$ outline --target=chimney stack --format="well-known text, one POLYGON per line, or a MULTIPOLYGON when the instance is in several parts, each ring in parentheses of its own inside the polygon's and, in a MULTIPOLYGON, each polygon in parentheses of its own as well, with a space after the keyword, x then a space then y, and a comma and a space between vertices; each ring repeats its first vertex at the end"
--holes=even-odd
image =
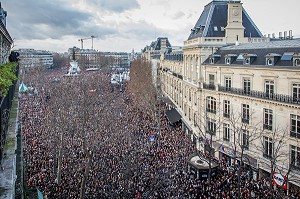
POLYGON ((272 37, 274 40, 275 37, 275 33, 272 33, 272 37))
POLYGON ((289 30, 289 39, 293 39, 292 32, 292 30, 289 30))
POLYGON ((284 31, 284 39, 287 39, 287 31, 284 31))
POLYGON ((282 39, 282 32, 279 32, 279 39, 282 39))

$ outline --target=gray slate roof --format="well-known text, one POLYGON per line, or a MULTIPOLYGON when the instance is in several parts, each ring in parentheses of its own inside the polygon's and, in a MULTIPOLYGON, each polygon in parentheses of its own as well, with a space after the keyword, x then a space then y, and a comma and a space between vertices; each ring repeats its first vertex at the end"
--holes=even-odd
MULTIPOLYGON (((213 65, 225 65, 225 57, 229 55, 230 56, 236 55, 233 62, 229 65, 243 65, 243 58, 247 56, 254 58, 250 65, 251 66, 266 66, 266 61, 266 56, 275 56, 278 60, 274 66, 267 66, 268 67, 286 67, 293 66, 293 62, 292 55, 295 54, 300 54, 300 39, 295 39, 291 40, 280 40, 268 42, 259 43, 255 43, 241 44, 237 46, 233 45, 220 48, 219 50, 209 57, 217 57, 216 61, 213 65)), ((203 63, 210 65, 209 58, 203 63)))
MULTIPOLYGON (((193 29, 192 29, 190 34, 188 40, 200 37, 225 37, 225 33, 224 29, 227 25, 228 0, 213 0, 212 2, 205 6, 203 11, 201 15, 193 29), (214 30, 216 26, 217 30, 214 30)), ((245 10, 244 8, 242 14, 243 21, 243 25, 245 28, 245 37, 261 37, 263 36, 250 17, 245 10)))
POLYGON ((141 51, 144 52, 147 50, 161 50, 161 41, 162 39, 166 39, 166 46, 167 48, 171 48, 171 45, 168 39, 169 38, 163 37, 158 37, 156 41, 154 41, 149 45, 151 46, 147 46, 141 51))

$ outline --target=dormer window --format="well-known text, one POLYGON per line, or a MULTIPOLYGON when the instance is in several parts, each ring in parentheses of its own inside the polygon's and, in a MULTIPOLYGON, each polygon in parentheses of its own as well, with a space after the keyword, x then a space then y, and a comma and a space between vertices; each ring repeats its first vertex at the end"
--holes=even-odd
POLYGON ((231 63, 231 58, 225 58, 225 63, 228 65, 232 64, 231 63))
POLYGON ((209 64, 214 64, 220 59, 221 55, 217 54, 213 54, 209 56, 209 64))
POLYGON ((266 55, 266 65, 270 66, 274 66, 280 58, 282 56, 279 54, 274 53, 270 53, 266 55))
POLYGON ((246 58, 244 61, 245 66, 246 65, 250 65, 250 58, 246 58))
POLYGON ((272 66, 273 65, 273 61, 270 57, 270 59, 267 59, 267 65, 272 66))
POLYGON ((249 65, 254 61, 257 56, 256 54, 244 54, 243 56, 244 60, 243 61, 244 65, 249 65))
POLYGON ((300 66, 300 59, 295 59, 294 62, 294 66, 300 66))
POLYGON ((300 66, 300 54, 294 54, 293 57, 293 66, 300 66))
POLYGON ((226 55, 225 56, 225 64, 229 65, 233 63, 233 61, 236 61, 234 60, 238 57, 237 56, 236 54, 228 54, 226 55))

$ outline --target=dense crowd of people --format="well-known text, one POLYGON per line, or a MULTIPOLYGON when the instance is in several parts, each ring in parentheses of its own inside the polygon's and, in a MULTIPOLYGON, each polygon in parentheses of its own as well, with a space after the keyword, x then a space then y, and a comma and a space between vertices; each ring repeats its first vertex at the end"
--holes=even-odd
MULTIPOLYGON (((207 180, 196 179, 188 170, 188 157, 196 152, 196 148, 180 127, 170 125, 166 117, 161 113, 159 135, 157 122, 147 111, 140 108, 133 102, 130 93, 124 84, 124 93, 110 84, 110 74, 99 71, 88 72, 72 77, 64 77, 61 71, 46 71, 40 76, 29 73, 24 77, 24 83, 32 88, 34 92, 29 91, 20 95, 19 125, 21 129, 23 145, 26 188, 39 188, 47 198, 80 198, 81 191, 84 186, 85 198, 91 199, 112 198, 175 198, 238 198, 237 173, 229 168, 223 161, 218 162, 220 168, 210 185, 207 180), (85 186, 81 185, 85 177, 85 186)), ((241 177, 241 198, 273 198, 267 190, 267 181, 255 181, 250 178, 247 172, 243 171, 241 177)), ((298 197, 290 194, 290 198, 298 197)))

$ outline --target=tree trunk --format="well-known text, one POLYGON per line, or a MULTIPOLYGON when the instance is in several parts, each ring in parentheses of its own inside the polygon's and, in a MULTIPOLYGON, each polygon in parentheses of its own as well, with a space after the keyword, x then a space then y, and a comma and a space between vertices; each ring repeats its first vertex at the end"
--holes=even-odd
POLYGON ((63 144, 64 136, 64 132, 62 131, 61 135, 61 139, 59 152, 58 163, 57 176, 56 178, 57 184, 60 184, 61 180, 61 174, 62 160, 63 144))
POLYGON ((242 147, 241 158, 240 163, 240 167, 236 169, 239 169, 237 170, 238 172, 237 171, 238 177, 238 199, 242 198, 241 197, 241 169, 243 161, 243 154, 244 150, 242 147))
POLYGON ((209 165, 208 180, 210 186, 211 184, 211 171, 212 167, 211 169, 212 163, 212 159, 211 161, 212 157, 212 141, 213 135, 211 132, 210 137, 210 142, 209 157, 209 165))

